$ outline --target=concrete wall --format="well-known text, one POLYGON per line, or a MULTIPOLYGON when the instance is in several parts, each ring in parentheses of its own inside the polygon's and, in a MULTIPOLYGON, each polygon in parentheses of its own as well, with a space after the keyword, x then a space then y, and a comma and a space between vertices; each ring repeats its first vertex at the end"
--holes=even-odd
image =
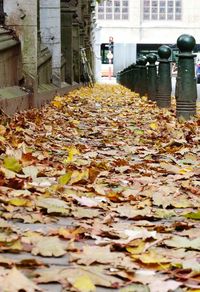
POLYGON ((40 0, 40 25, 41 37, 43 44, 47 46, 52 54, 52 80, 55 85, 60 86, 61 82, 62 82, 61 65, 61 29, 60 6, 60 0, 40 0))
POLYGON ((6 20, 6 24, 15 31, 20 40, 22 49, 22 61, 24 74, 28 76, 26 79, 28 84, 28 79, 32 88, 36 85, 33 83, 37 82, 37 35, 38 31, 37 24, 37 1, 27 0, 26 1, 22 0, 5 0, 4 3, 4 9, 7 15, 6 20))
POLYGON ((0 88, 11 86, 19 84, 21 79, 22 79, 21 60, 21 50, 19 41, 16 39, 11 35, 10 35, 9 31, 3 28, 0 28, 0 77, 1 75, 0 82, 0 88))

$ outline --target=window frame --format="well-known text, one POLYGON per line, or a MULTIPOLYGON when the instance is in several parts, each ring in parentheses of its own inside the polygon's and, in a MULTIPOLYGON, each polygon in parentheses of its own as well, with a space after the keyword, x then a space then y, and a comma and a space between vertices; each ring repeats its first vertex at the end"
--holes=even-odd
POLYGON ((97 4, 97 16, 98 20, 113 21, 128 21, 129 19, 129 7, 130 3, 129 0, 102 0, 101 2, 97 4))
POLYGON ((143 21, 180 21, 182 20, 182 16, 183 6, 182 0, 143 0, 143 8, 142 13, 143 17, 143 21))

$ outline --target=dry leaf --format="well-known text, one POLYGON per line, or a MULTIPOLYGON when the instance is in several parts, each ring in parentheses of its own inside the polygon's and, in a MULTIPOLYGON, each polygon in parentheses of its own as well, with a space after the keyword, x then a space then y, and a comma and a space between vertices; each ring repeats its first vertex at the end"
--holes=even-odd
POLYGON ((13 270, 4 270, 2 274, 2 271, 0 271, 0 286, 3 292, 4 291, 9 291, 16 292, 24 290, 27 292, 43 291, 41 289, 30 280, 26 277, 18 270, 15 268, 11 269, 13 270))
POLYGON ((66 249, 65 251, 64 245, 59 239, 55 237, 51 237, 41 238, 40 237, 37 239, 33 239, 33 243, 32 254, 35 255, 40 255, 46 257, 58 257, 62 256, 66 254, 66 249))

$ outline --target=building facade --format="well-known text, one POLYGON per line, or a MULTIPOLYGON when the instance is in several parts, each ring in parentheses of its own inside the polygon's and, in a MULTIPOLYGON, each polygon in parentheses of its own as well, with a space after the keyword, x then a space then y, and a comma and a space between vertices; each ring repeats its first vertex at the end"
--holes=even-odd
POLYGON ((183 34, 192 34, 196 39, 197 43, 200 43, 200 18, 198 10, 198 0, 113 0, 104 0, 99 3, 96 9, 97 26, 96 31, 96 42, 95 46, 96 58, 96 73, 99 79, 101 63, 101 45, 104 44, 109 43, 109 38, 112 37, 114 42, 114 57, 113 61, 114 65, 114 72, 118 71, 125 67, 131 63, 135 62, 136 58, 140 51, 147 51, 156 49, 161 44, 176 44, 177 37, 183 34))

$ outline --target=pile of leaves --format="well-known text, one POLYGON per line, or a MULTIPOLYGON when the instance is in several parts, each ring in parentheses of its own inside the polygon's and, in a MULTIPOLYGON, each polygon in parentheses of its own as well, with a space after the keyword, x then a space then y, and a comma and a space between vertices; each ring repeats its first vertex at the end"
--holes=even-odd
POLYGON ((0 128, 0 216, 0 291, 52 291, 44 286, 56 282, 62 286, 62 291, 106 291, 111 287, 113 291, 130 292, 200 291, 200 126, 200 116, 189 121, 177 120, 175 116, 174 107, 170 110, 161 110, 153 103, 118 85, 97 85, 93 88, 84 87, 63 97, 56 96, 51 104, 39 110, 33 109, 16 115, 12 118, 2 116, 0 128))

